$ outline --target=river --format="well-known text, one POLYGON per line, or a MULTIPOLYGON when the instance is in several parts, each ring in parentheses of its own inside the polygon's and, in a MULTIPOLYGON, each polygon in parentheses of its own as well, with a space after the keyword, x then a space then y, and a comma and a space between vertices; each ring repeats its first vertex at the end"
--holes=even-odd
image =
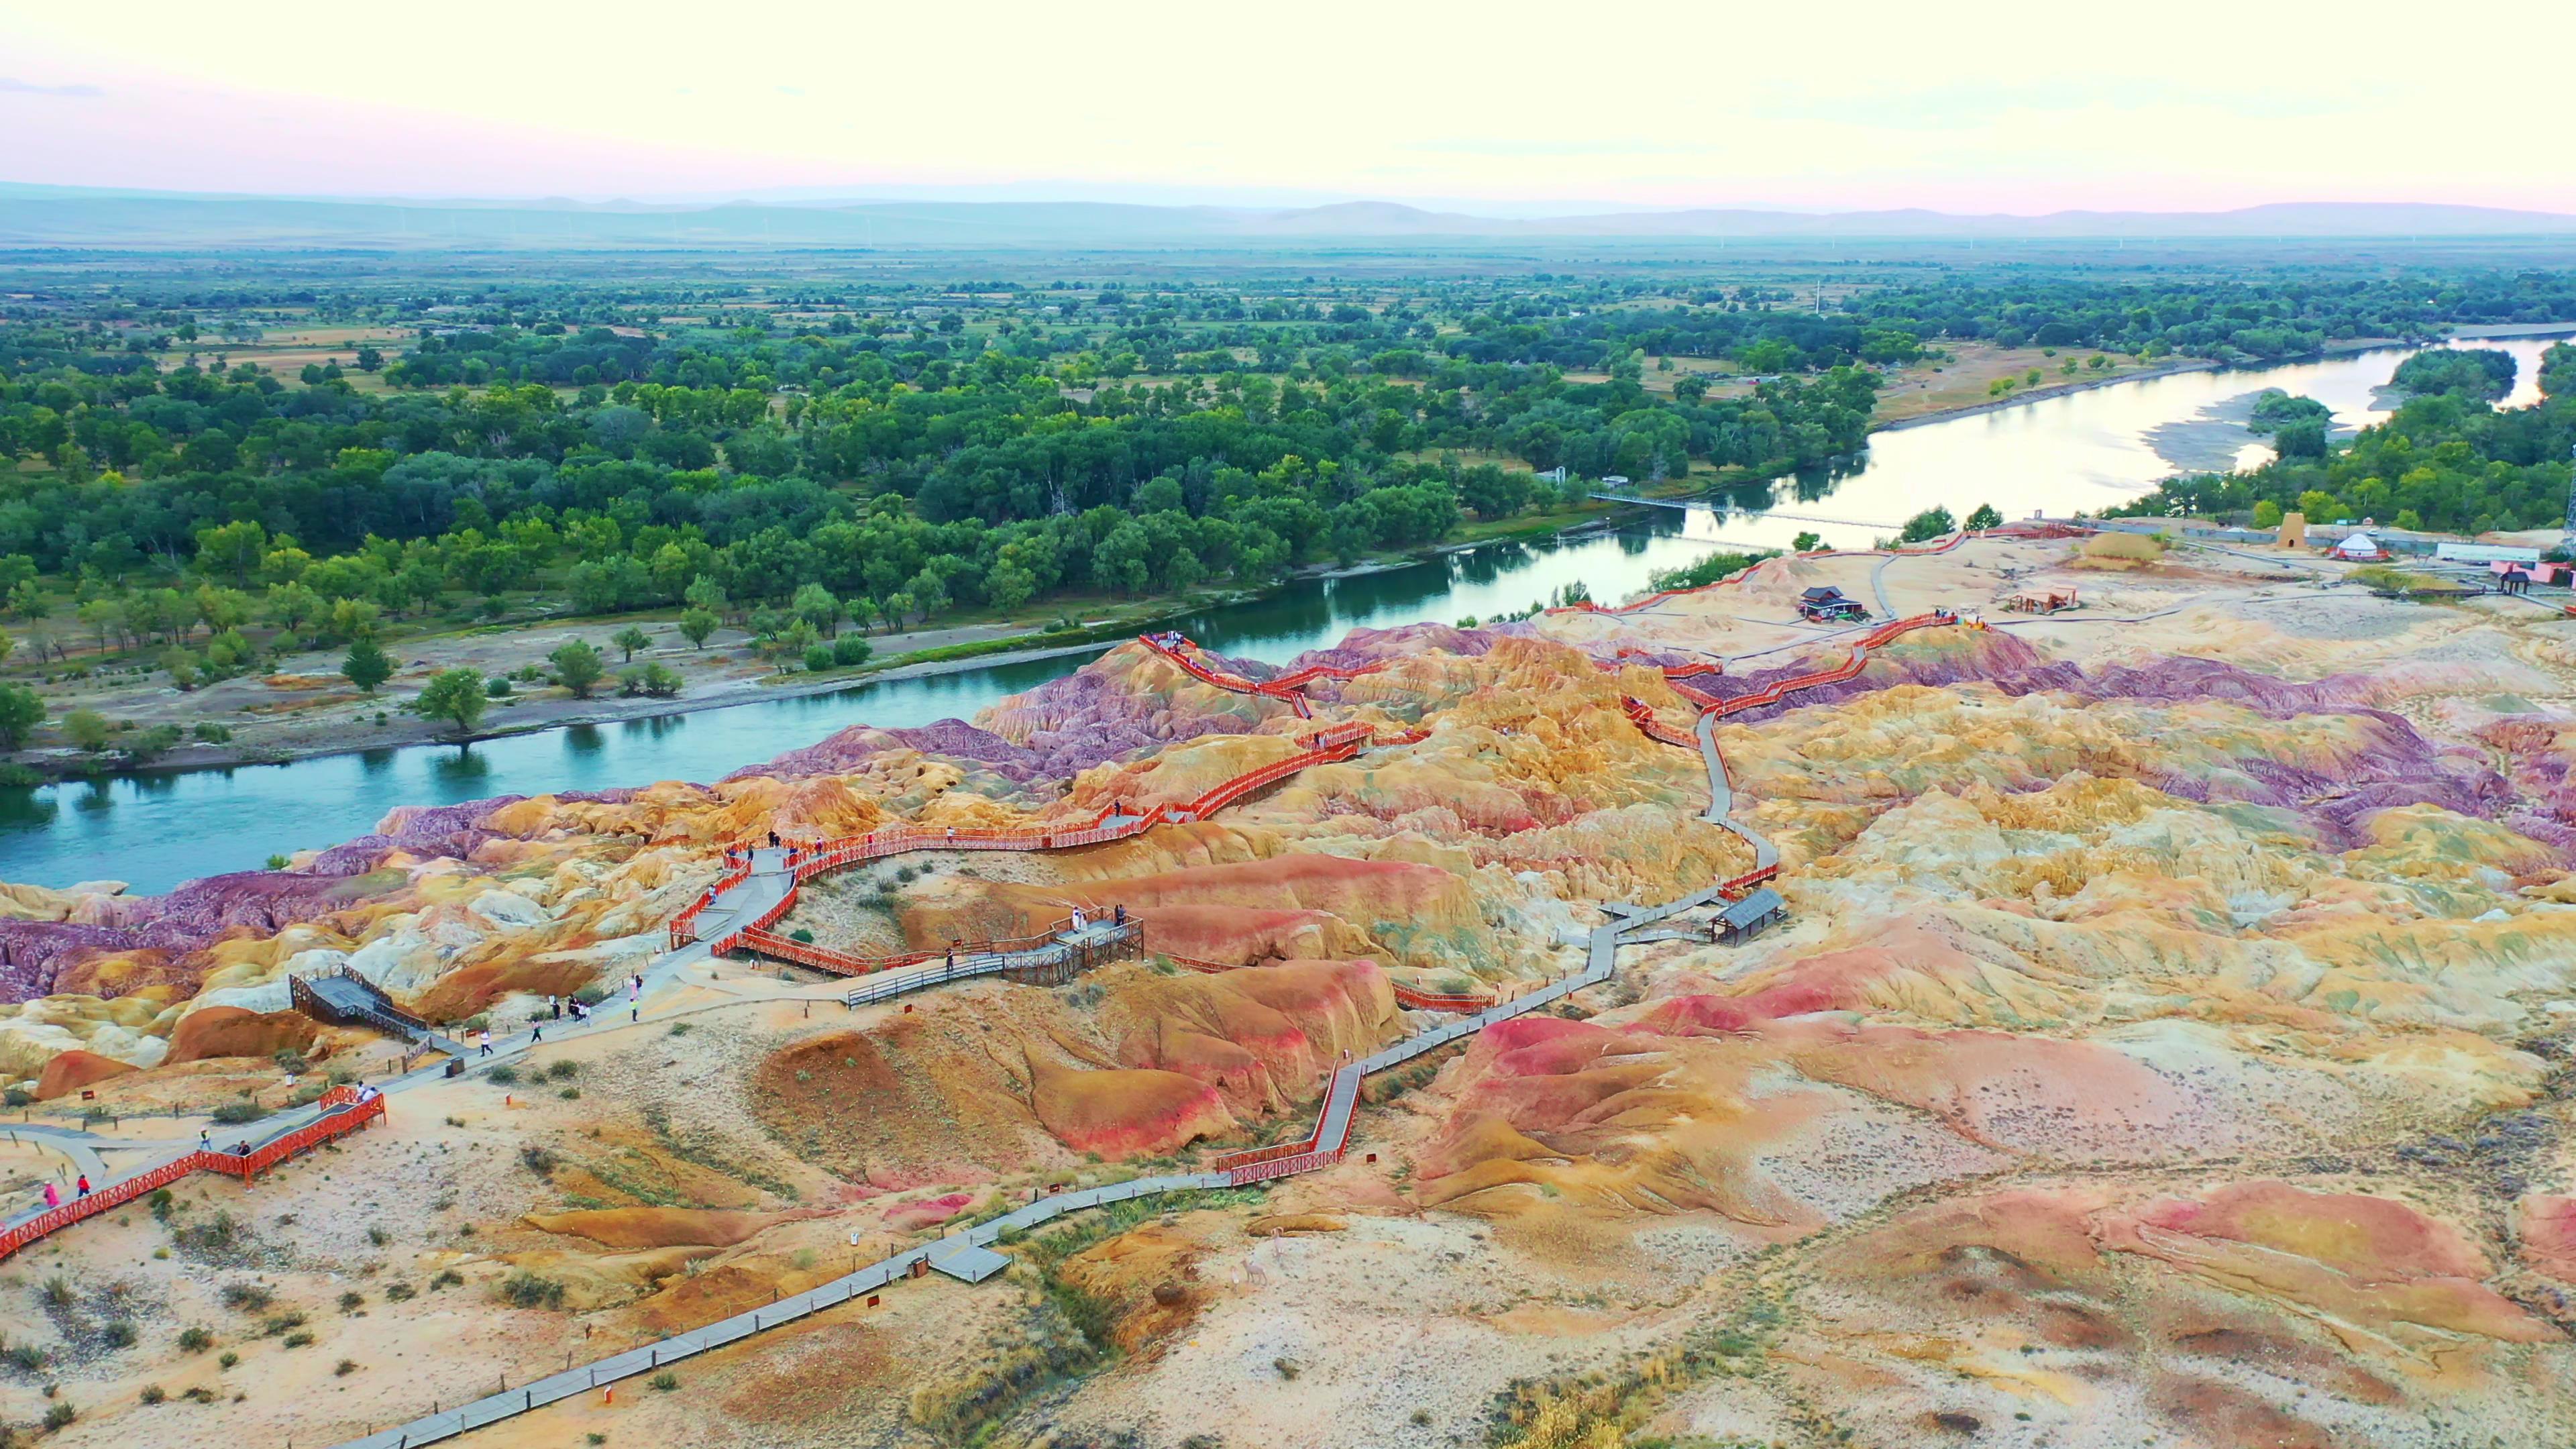
MULTIPOLYGON (((1777 483, 1762 511, 1660 509, 1615 533, 1562 543, 1496 545, 1380 572, 1295 582, 1265 599, 1203 612, 1184 627, 1212 649, 1275 660, 1336 641, 1351 629, 1486 616, 1523 608, 1578 580, 1605 602, 1644 590, 1652 573, 1691 562, 1721 543, 1783 547, 1809 529, 1836 545, 1861 546, 1936 501, 1959 513, 1990 502, 2008 518, 2101 509, 2139 494, 2176 471, 2176 437, 2253 462, 2264 448, 2226 424, 2253 391, 2275 386, 2328 403, 2341 426, 2360 426, 2383 416, 2373 396, 2407 352, 2394 349, 2266 369, 2172 374, 1877 434, 1857 467, 1777 483)), ((707 781, 860 722, 893 728, 964 716, 1082 665, 1079 654, 862 685, 845 691, 604 725, 570 727, 460 747, 419 746, 249 766, 0 791, 0 880, 55 885, 110 878, 153 892, 195 876, 258 867, 272 854, 328 845, 366 833, 392 807, 688 779, 707 781)), ((2540 340, 2478 340, 2514 352, 2522 368, 2510 406, 2534 400, 2540 340)))

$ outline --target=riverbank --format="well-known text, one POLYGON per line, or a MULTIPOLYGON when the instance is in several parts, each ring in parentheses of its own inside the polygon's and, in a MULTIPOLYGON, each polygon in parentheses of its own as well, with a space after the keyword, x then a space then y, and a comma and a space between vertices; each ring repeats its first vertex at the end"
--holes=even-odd
MULTIPOLYGON (((186 744, 144 764, 97 772, 91 758, 61 747, 17 757, 65 779, 150 778, 348 755, 383 757, 418 746, 489 742, 855 693, 908 680, 1030 666, 1094 651, 1154 626, 1226 631, 1212 620, 1273 608, 1294 614, 1313 606, 1291 602, 1299 593, 1348 589, 1441 560, 1463 580, 1484 572, 1512 573, 1528 555, 1495 545, 1545 544, 1578 529, 1587 538, 1630 527, 1646 510, 1589 502, 1510 519, 1467 524, 1452 540, 1355 562, 1309 564, 1263 590, 1201 591, 1176 600, 1072 601, 1085 626, 1080 634, 970 617, 942 627, 871 638, 881 662, 852 669, 782 674, 753 654, 740 630, 724 629, 704 651, 685 646, 669 618, 541 619, 391 640, 403 668, 381 696, 363 696, 338 677, 336 654, 300 654, 270 676, 229 679, 184 694, 150 676, 106 673, 47 693, 51 713, 88 707, 141 728, 221 721, 232 738, 186 744), (686 677, 678 696, 573 698, 558 688, 525 684, 496 700, 483 726, 462 739, 398 708, 434 672, 467 666, 488 677, 527 673, 555 647, 578 638, 597 645, 609 631, 631 623, 655 637, 633 662, 660 662, 686 677)), ((1890 433, 2152 377, 2215 371, 2218 364, 2192 358, 2140 373, 2075 380, 1879 428, 1890 433)), ((800 729, 911 713, 891 700, 795 714, 800 729)), ((1729 486, 1727 477, 1703 473, 1624 490, 1687 500, 1729 486)), ((1396 588, 1419 602, 1396 617, 1445 619, 1492 610, 1436 601, 1409 583, 1396 588)), ((1705 546, 1781 547, 1801 515, 1782 513, 1779 538, 1696 539, 1705 546)), ((1268 658, 1301 646, 1290 639, 1258 635, 1242 642, 1268 658)), ((1500 601, 1507 613, 1536 601, 1544 591, 1535 580, 1500 601)), ((2337 353, 2372 352, 2395 344, 2372 338, 2337 346, 2337 353)), ((647 778, 706 772, 703 759, 647 778)), ((1580 580, 1602 595, 1612 580, 1587 575, 1580 580)))

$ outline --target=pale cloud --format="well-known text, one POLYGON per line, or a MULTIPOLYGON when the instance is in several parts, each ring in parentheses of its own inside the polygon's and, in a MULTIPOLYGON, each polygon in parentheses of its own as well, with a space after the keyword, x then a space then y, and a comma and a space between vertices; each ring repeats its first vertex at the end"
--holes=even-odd
POLYGON ((93 84, 79 83, 52 85, 30 82, 0 75, 0 94, 11 94, 58 98, 84 99, 102 97, 105 93, 103 88, 93 84))

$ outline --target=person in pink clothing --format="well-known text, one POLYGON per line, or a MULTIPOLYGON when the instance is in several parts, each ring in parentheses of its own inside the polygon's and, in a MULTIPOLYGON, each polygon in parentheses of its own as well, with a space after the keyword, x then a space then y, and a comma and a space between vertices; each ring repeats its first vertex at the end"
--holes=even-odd
POLYGON ((61 1198, 59 1190, 55 1184, 48 1182, 43 1186, 43 1198, 48 1209, 56 1208, 61 1205, 61 1198))

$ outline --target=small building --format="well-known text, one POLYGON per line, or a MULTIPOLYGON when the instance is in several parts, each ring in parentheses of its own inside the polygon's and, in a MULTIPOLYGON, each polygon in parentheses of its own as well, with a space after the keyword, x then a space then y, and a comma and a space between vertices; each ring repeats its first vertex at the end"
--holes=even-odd
POLYGON ((1845 595, 1837 586, 1819 586, 1805 589, 1799 599, 1799 614, 1804 619, 1820 621, 1838 621, 1868 618, 1868 614, 1861 604, 1845 595))
POLYGON ((2005 599, 2005 608, 2015 612, 2049 614, 2076 607, 2078 603, 2077 588, 2071 584, 2035 583, 2021 586, 2005 599))
POLYGON ((1775 890, 1765 885, 1724 907, 1712 923, 1712 936, 1717 943, 1728 945, 1740 944, 1755 937, 1785 914, 1786 900, 1775 890))
POLYGON ((2379 543, 2373 535, 2366 531, 2357 531, 2345 536, 2328 550, 2329 556, 2342 561, 2361 562, 2386 562, 2391 556, 2379 543))
POLYGON ((2576 564, 2537 559, 2526 561, 2495 560, 2489 563, 2489 572, 2503 585, 2511 585, 2519 574, 2522 582, 2546 585, 2565 585, 2576 575, 2576 564))

